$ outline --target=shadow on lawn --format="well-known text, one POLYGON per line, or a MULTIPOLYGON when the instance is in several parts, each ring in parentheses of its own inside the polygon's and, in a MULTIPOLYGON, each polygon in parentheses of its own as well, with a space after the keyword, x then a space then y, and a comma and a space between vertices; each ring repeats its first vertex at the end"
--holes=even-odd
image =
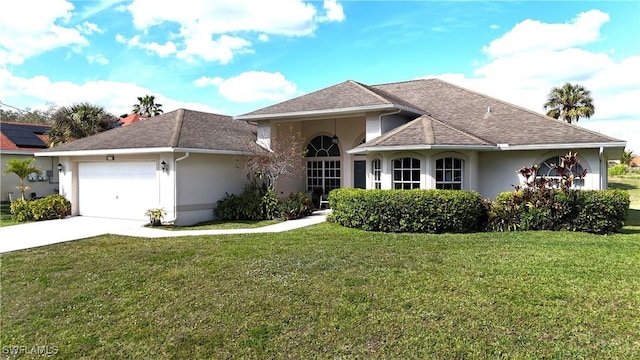
POLYGON ((629 234, 636 234, 640 233, 640 209, 634 209, 630 208, 628 211, 626 220, 624 224, 627 229, 623 229, 622 233, 629 234))

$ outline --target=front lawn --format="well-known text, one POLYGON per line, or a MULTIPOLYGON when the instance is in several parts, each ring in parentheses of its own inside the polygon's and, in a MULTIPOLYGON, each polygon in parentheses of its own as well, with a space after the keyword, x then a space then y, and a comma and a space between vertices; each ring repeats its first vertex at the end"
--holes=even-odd
POLYGON ((627 175, 623 176, 610 177, 609 182, 609 188, 626 190, 629 193, 631 202, 627 218, 623 232, 640 232, 640 175, 627 175))
POLYGON ((368 233, 327 223, 286 233, 150 239, 108 236, 1 255, 2 302, 0 338, 4 355, 13 349, 31 350, 35 345, 56 351, 61 358, 179 358, 202 359, 239 358, 421 358, 640 358, 640 233, 604 236, 564 232, 532 232, 425 235, 368 233))
POLYGON ((16 223, 11 220, 12 217, 10 209, 10 203, 6 203, 2 202, 4 203, 0 203, 0 226, 6 226, 16 224, 16 223))

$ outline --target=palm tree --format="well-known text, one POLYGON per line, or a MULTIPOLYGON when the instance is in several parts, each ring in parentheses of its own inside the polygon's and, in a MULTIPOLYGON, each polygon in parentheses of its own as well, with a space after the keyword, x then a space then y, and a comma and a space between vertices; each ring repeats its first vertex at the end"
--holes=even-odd
POLYGON ((84 102, 67 107, 60 107, 52 116, 53 122, 51 126, 51 130, 47 133, 51 145, 67 142, 98 133, 119 126, 118 120, 114 115, 107 112, 103 107, 84 102))
POLYGON ((595 108, 589 90, 578 84, 574 85, 567 82, 561 87, 553 87, 547 98, 547 102, 544 104, 544 108, 547 112, 546 115, 557 119, 561 119, 567 123, 578 122, 579 118, 583 117, 588 118, 594 114, 595 108))
POLYGON ((162 104, 155 103, 155 96, 151 95, 146 95, 143 97, 137 97, 139 104, 134 104, 132 110, 131 114, 138 114, 144 117, 150 117, 162 114, 164 112, 161 108, 162 104))
POLYGON ((16 188, 21 191, 21 196, 24 201, 25 198, 24 194, 29 188, 29 186, 24 185, 24 179, 32 173, 40 173, 40 169, 32 165, 33 159, 20 160, 18 159, 9 159, 6 164, 4 174, 8 174, 13 173, 17 175, 20 179, 20 185, 16 188))

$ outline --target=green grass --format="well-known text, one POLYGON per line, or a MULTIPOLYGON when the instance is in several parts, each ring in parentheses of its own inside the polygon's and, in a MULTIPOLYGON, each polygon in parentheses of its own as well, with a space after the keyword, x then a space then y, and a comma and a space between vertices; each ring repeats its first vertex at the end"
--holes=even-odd
POLYGON ((620 176, 610 177, 609 182, 609 188, 626 190, 629 193, 631 202, 630 207, 625 224, 624 232, 640 232, 640 175, 627 175, 625 176, 620 176))
POLYGON ((366 233, 328 223, 281 234, 270 234, 144 239, 108 236, 1 255, 2 303, 0 340, 3 346, 56 346, 60 358, 188 358, 197 359, 242 358, 374 358, 385 359, 510 358, 523 359, 556 358, 640 358, 640 232, 605 236, 564 232, 533 232, 426 235, 366 233))
POLYGON ((630 207, 636 209, 640 209, 640 174, 638 175, 617 176, 609 178, 609 188, 626 190, 630 195, 631 203, 630 207))
POLYGON ((17 224, 11 220, 10 204, 8 203, 0 203, 0 226, 7 226, 17 224))

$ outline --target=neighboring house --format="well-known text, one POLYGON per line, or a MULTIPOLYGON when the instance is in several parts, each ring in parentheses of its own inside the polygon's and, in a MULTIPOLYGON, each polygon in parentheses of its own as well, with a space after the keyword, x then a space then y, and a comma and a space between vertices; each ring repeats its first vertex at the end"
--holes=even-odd
POLYGON ((60 193, 71 201, 73 215, 135 219, 146 219, 145 211, 152 208, 164 208, 167 213, 165 220, 180 225, 191 224, 211 219, 216 202, 228 193, 240 193, 246 182, 246 175, 238 163, 239 156, 263 150, 255 144, 255 126, 235 120, 227 116, 180 109, 87 137, 50 149, 37 155, 59 157, 63 169, 60 173, 60 193))
POLYGON ((550 163, 559 163, 559 157, 570 151, 578 153, 581 166, 589 171, 584 180, 575 182, 582 189, 607 189, 607 159, 620 158, 626 142, 582 128, 437 79, 425 79, 369 86, 353 81, 348 81, 308 94, 239 116, 234 118, 258 123, 258 143, 268 146, 282 125, 291 126, 309 140, 305 177, 289 182, 281 191, 321 189, 325 194, 334 188, 349 187, 373 189, 456 189, 473 190, 491 199, 501 192, 511 190, 523 180, 516 172, 520 167, 541 164, 539 174, 556 175, 550 168, 550 163))
MULTIPOLYGON (((8 122, 0 122, 0 138, 1 178, 0 201, 20 198, 20 192, 17 187, 20 183, 18 176, 12 173, 4 175, 7 160, 14 159, 25 160, 34 158, 34 154, 48 148, 45 133, 51 128, 45 125, 27 124, 8 122)), ((31 188, 24 193, 27 198, 34 196, 39 197, 57 193, 58 183, 57 158, 38 158, 32 164, 42 170, 41 172, 32 174, 25 180, 25 184, 31 188)))
POLYGON ((140 114, 135 113, 133 114, 125 114, 120 116, 118 120, 121 126, 128 126, 139 121, 145 118, 138 115, 140 114))
POLYGON ((629 165, 632 167, 640 167, 640 156, 636 156, 632 158, 629 165))
POLYGON ((554 175, 549 166, 569 151, 578 152, 581 166, 589 171, 586 178, 575 185, 585 189, 605 189, 607 185, 607 160, 621 157, 626 142, 572 124, 568 124, 479 93, 437 79, 428 79, 369 86, 352 80, 233 118, 226 116, 181 109, 65 144, 38 154, 38 156, 59 156, 63 169, 60 174, 60 193, 72 201, 74 215, 143 219, 146 209, 161 207, 168 211, 165 219, 183 225, 211 219, 216 202, 227 193, 240 193, 246 182, 246 175, 237 158, 263 150, 257 144, 267 148, 282 129, 292 128, 302 133, 308 142, 304 176, 280 181, 278 190, 285 196, 294 191, 328 191, 342 187, 385 189, 437 188, 475 190, 487 198, 494 198, 499 192, 511 190, 523 180, 515 172, 522 167, 540 163, 544 175, 554 175))

